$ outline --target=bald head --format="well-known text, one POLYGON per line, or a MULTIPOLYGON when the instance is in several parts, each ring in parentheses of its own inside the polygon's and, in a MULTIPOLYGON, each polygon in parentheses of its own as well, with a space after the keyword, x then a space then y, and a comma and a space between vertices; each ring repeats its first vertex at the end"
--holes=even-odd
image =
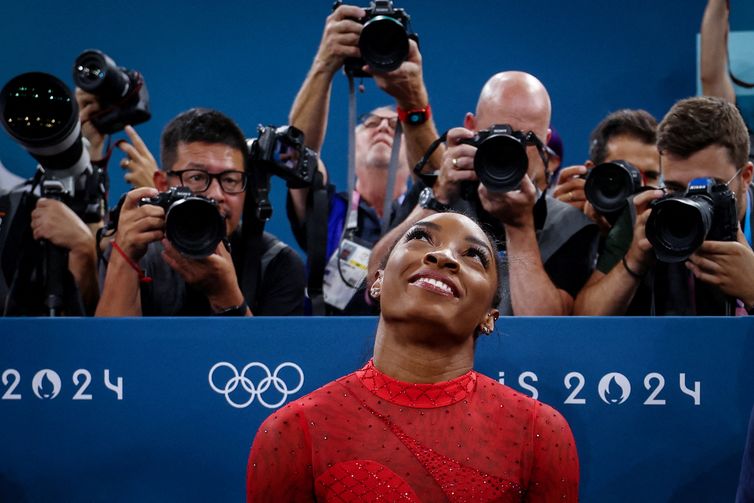
POLYGON ((525 131, 531 130, 544 142, 546 142, 551 115, 551 104, 548 92, 544 86, 536 77, 524 72, 509 71, 495 74, 487 81, 482 90, 477 104, 476 115, 474 119, 474 129, 485 129, 494 124, 509 124, 515 129, 525 131))

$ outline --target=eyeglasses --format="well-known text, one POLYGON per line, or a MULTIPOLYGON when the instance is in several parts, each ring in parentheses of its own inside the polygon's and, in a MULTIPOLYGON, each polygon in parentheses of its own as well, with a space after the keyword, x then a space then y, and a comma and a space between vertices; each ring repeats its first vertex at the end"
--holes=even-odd
POLYGON ((230 170, 215 174, 208 173, 207 171, 195 169, 177 171, 168 171, 166 175, 178 177, 182 186, 189 188, 193 193, 200 193, 209 189, 213 179, 217 179, 223 191, 229 194, 236 194, 244 192, 246 187, 247 179, 246 173, 242 171, 230 170))
POLYGON ((383 120, 387 120, 388 126, 392 129, 396 129, 398 122, 398 116, 387 117, 378 115, 370 112, 362 115, 359 119, 362 125, 363 125, 367 128, 376 128, 380 126, 383 120))

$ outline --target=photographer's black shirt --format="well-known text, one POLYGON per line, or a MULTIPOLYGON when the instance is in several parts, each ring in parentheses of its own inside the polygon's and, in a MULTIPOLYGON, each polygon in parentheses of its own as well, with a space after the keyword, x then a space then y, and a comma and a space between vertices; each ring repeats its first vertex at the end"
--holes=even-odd
MULTIPOLYGON (((305 281, 305 272, 303 263, 294 250, 280 241, 271 234, 265 232, 260 238, 262 254, 259 258, 260 262, 267 261, 261 272, 261 283, 257 283, 255 292, 246 291, 242 285, 242 291, 254 316, 272 316, 301 315, 305 312, 303 308, 305 281)), ((165 262, 161 255, 163 248, 160 242, 150 243, 147 253, 140 261, 140 265, 147 275, 152 278, 152 282, 142 284, 141 289, 142 312, 144 316, 205 316, 214 314, 204 293, 191 285, 186 284, 182 277, 165 262)), ((231 237, 231 247, 236 271, 241 270, 241 264, 236 262, 242 242, 238 233, 231 237)), ((242 277, 238 284, 243 285, 242 277)))

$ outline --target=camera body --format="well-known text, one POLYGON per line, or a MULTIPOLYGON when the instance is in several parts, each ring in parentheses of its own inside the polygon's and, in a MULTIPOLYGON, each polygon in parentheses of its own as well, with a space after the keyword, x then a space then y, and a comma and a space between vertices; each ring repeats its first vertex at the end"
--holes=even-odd
MULTIPOLYGON (((161 206, 165 211, 165 230, 166 236, 173 246, 183 255, 192 258, 203 258, 212 255, 220 242, 226 238, 226 229, 225 220, 219 212, 217 204, 214 200, 198 195, 194 195, 187 187, 173 187, 168 190, 150 198, 143 198, 138 202, 139 206, 148 205, 161 206)), ((122 200, 112 218, 116 227, 122 200)))
POLYGON ((83 52, 76 59, 73 69, 73 78, 76 85, 83 90, 96 96, 101 106, 102 110, 91 118, 92 123, 101 134, 111 134, 121 130, 127 125, 135 125, 145 122, 151 118, 148 90, 142 76, 139 72, 120 67, 106 54, 96 49, 91 49, 83 52))
POLYGON ((508 192, 518 189, 524 176, 528 170, 528 157, 526 151, 527 135, 519 131, 514 131, 510 125, 504 124, 496 124, 485 130, 477 131, 473 138, 463 140, 459 142, 477 147, 477 151, 474 158, 474 169, 481 183, 489 190, 499 192, 508 192))
MULTIPOLYGON (((377 72, 387 72, 395 70, 407 59, 409 51, 409 39, 419 40, 417 36, 410 30, 410 17, 403 9, 394 7, 392 0, 372 0, 369 7, 364 9, 366 12, 365 17, 355 20, 363 25, 358 45, 361 53, 361 58, 349 58, 345 60, 344 69, 347 74, 356 77, 371 77, 361 70, 366 63, 373 70, 377 72)), ((338 1, 333 6, 334 11, 342 2, 338 1)))
POLYGON ((626 206, 629 197, 643 190, 641 171, 623 159, 599 164, 591 169, 587 175, 584 188, 586 198, 598 212, 610 221, 614 222, 626 206))
POLYGON ((736 197, 726 184, 718 183, 713 178, 696 178, 689 183, 686 193, 682 195, 669 195, 652 202, 652 210, 646 224, 646 236, 654 248, 657 259, 663 262, 672 263, 685 261, 705 240, 726 241, 733 241, 737 239, 738 223, 736 197))
POLYGON ((271 174, 278 176, 286 181, 289 188, 305 188, 311 186, 318 162, 316 152, 304 145, 304 132, 292 126, 284 126, 278 127, 261 125, 257 127, 259 138, 247 140, 250 161, 250 165, 254 168, 259 168, 271 174))

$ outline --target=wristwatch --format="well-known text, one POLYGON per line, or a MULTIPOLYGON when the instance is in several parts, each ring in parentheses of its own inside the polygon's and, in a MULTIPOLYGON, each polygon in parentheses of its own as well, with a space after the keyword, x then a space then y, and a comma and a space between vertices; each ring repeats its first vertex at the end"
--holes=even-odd
POLYGON ((444 212, 449 210, 449 206, 440 202, 436 199, 432 187, 425 187, 421 192, 419 196, 419 205, 423 208, 432 210, 438 212, 444 212))
POLYGON ((424 108, 405 110, 400 107, 397 107, 397 112, 399 120, 404 124, 413 125, 419 125, 424 123, 431 118, 431 108, 428 103, 424 108))

